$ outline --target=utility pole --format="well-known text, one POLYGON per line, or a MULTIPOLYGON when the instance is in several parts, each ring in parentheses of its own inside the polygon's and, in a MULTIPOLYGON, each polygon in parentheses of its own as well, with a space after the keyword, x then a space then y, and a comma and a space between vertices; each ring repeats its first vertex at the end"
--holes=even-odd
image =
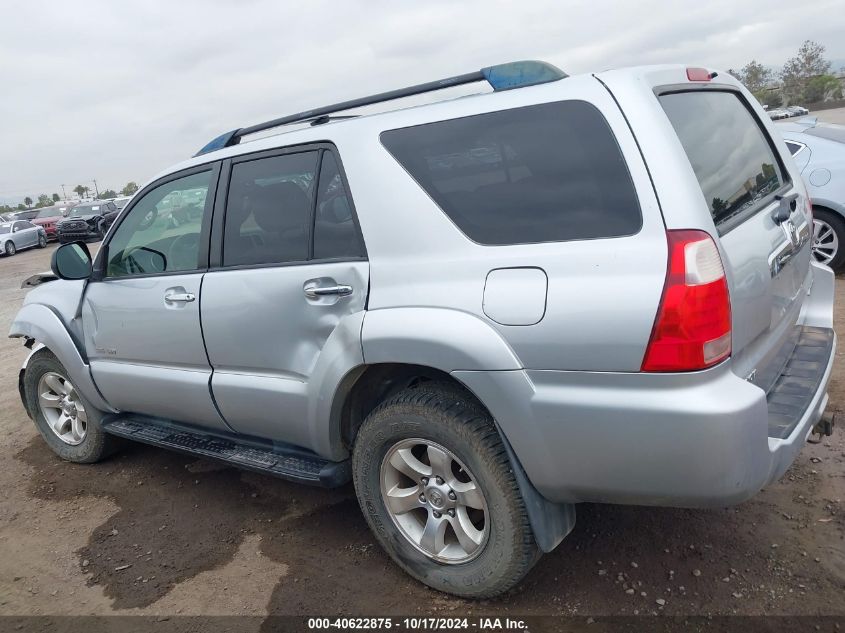
POLYGON ((63 184, 61 185, 63 193, 63 197, 64 201, 67 201, 67 198, 65 190, 65 185, 63 184))
POLYGON ((96 181, 95 179, 92 181, 95 186, 95 195, 96 199, 99 199, 99 194, 96 181))

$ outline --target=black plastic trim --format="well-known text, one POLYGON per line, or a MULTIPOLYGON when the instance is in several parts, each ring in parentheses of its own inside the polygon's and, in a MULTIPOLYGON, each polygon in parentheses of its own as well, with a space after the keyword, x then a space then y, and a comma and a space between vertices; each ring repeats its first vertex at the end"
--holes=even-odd
POLYGON ((833 329, 807 326, 798 326, 799 332, 796 344, 780 375, 769 390, 766 396, 768 407, 768 437, 785 439, 792 433, 806 412, 819 389, 831 359, 835 335, 833 329))

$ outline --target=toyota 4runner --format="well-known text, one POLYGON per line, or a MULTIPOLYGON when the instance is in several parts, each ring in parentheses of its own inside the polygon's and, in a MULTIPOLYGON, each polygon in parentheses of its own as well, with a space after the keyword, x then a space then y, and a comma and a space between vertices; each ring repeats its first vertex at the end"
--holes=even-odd
POLYGON ((10 330, 33 350, 19 376, 23 403, 49 447, 67 461, 90 463, 108 456, 125 437, 289 479, 329 487, 353 482, 363 514, 382 546, 402 569, 432 587, 465 597, 491 597, 512 587, 573 528, 577 502, 700 507, 740 503, 783 474, 812 432, 829 433, 834 420, 825 411, 835 343, 832 321, 834 274, 810 258, 811 204, 792 158, 758 102, 729 74, 698 68, 655 66, 572 76, 542 62, 518 62, 289 116, 221 135, 192 158, 152 179, 126 206, 93 262, 84 243, 65 244, 54 253, 51 275, 29 293, 10 330), (360 107, 479 80, 489 82, 493 92, 365 116, 336 115, 360 107), (176 224, 168 219, 176 207, 195 209, 176 224), (276 128, 283 133, 243 142, 248 136, 276 128))

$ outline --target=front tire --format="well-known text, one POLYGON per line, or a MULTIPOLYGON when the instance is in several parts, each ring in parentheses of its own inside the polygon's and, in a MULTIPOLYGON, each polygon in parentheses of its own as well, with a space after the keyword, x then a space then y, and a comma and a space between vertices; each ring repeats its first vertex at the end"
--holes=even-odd
POLYGON ((99 425, 100 415, 74 387, 68 378, 67 371, 55 356, 45 348, 35 353, 29 361, 24 377, 24 384, 27 406, 40 433, 50 448, 63 460, 78 463, 94 463, 109 455, 119 447, 119 438, 106 434, 99 425))
POLYGON ((352 466, 356 493, 365 518, 380 544, 404 571, 434 589, 467 598, 490 598, 511 589, 525 576, 541 555, 529 524, 525 506, 497 430, 489 414, 464 392, 451 386, 431 383, 419 387, 405 389, 381 404, 366 418, 355 441, 352 466))
POLYGON ((4 251, 7 256, 12 256, 16 254, 16 248, 15 243, 11 241, 7 241, 4 247, 4 251))

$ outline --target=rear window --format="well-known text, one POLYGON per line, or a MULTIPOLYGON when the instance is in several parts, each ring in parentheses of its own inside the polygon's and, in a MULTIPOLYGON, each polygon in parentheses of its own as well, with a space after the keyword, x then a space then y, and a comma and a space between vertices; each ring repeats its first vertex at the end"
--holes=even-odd
POLYGON ((485 245, 497 245, 546 242, 624 236, 638 232, 641 226, 641 214, 635 190, 624 159, 607 122, 595 107, 583 101, 567 101, 519 108, 383 132, 380 139, 386 148, 470 239, 485 245))
POLYGON ((757 121, 735 93, 715 91, 696 91, 661 95, 660 101, 682 144, 698 180, 715 224, 724 229, 731 219, 740 221, 746 211, 750 212, 765 198, 777 191, 784 183, 780 165, 769 141, 757 121))

